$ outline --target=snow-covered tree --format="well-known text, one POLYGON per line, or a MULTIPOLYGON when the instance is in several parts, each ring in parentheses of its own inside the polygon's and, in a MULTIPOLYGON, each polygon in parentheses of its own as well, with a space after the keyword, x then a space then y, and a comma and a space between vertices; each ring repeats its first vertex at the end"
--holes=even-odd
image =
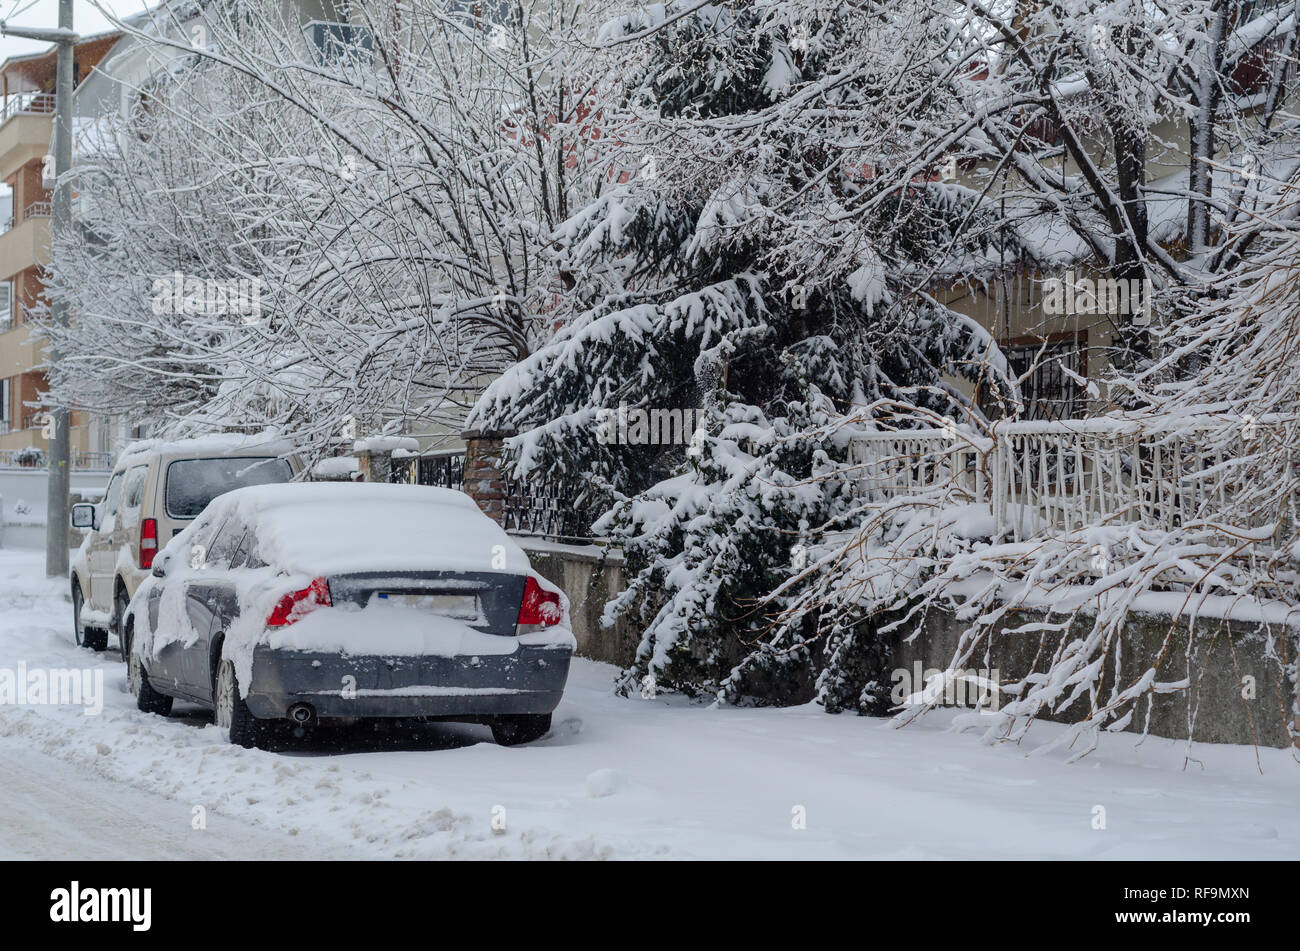
POLYGON ((553 340, 494 382, 474 411, 473 423, 519 432, 509 443, 517 474, 588 487, 582 501, 610 508, 600 524, 625 550, 632 583, 607 610, 607 621, 627 616, 643 634, 635 663, 623 675, 624 690, 646 682, 696 693, 792 701, 817 691, 831 707, 880 708, 880 654, 865 610, 810 619, 788 638, 773 638, 770 614, 760 604, 778 585, 802 572, 811 533, 850 515, 856 504, 849 486, 818 479, 846 462, 847 437, 830 431, 832 421, 865 406, 884 418, 897 403, 937 420, 981 415, 948 378, 977 375, 1000 363, 986 331, 926 293, 943 276, 936 260, 986 268, 1007 236, 989 227, 970 189, 936 180, 941 151, 924 130, 932 112, 950 122, 949 103, 927 99, 949 65, 942 55, 908 60, 907 49, 942 47, 948 26, 917 5, 678 2, 651 6, 608 23, 598 38, 623 71, 623 102, 602 112, 602 125, 617 144, 609 173, 619 183, 572 217, 556 233, 566 321, 553 340), (671 446, 654 421, 679 410, 699 411, 699 427, 671 446))
POLYGON ((168 66, 128 116, 106 116, 88 135, 74 176, 83 211, 80 230, 57 241, 55 292, 66 295, 76 319, 67 334, 52 330, 65 356, 53 377, 55 398, 98 409, 148 415, 184 426, 278 427, 317 449, 352 431, 456 429, 487 378, 528 353, 545 332, 542 248, 550 231, 588 191, 587 119, 596 93, 583 49, 564 38, 584 23, 585 8, 565 2, 509 4, 508 15, 488 20, 480 9, 427 1, 403 5, 400 18, 363 4, 351 32, 334 48, 317 50, 274 4, 210 3, 192 20, 160 19, 154 30, 124 23, 121 28, 167 56, 168 66), (257 315, 208 305, 207 288, 241 280, 257 282, 257 315), (154 285, 169 289, 177 272, 201 300, 160 315, 154 285))
MULTIPOLYGON (((1136 662, 1123 649, 1124 628, 1143 605, 1170 604, 1189 615, 1281 617, 1297 606, 1296 552, 1290 544, 1297 487, 1294 325, 1297 295, 1296 195, 1300 180, 1300 117, 1297 113, 1297 5, 1187 2, 1171 8, 1116 4, 1076 9, 1055 4, 1003 7, 963 2, 965 30, 985 47, 982 68, 954 87, 971 121, 939 133, 979 165, 969 173, 1009 210, 999 223, 1016 234, 1033 268, 1078 261, 1121 278, 1151 281, 1157 289, 1155 323, 1148 331, 1120 325, 1122 347, 1110 373, 1090 384, 1094 400, 1117 408, 1091 430, 1063 425, 1059 437, 1082 446, 1086 432, 1109 433, 1116 467, 1105 478, 1146 486, 1147 502, 1108 496, 1100 476, 1079 479, 1076 495, 1059 501, 1091 511, 1086 522, 1031 529, 1027 538, 1008 537, 975 505, 967 471, 946 467, 947 447, 920 461, 946 477, 863 504, 853 532, 822 533, 807 586, 781 588, 774 599, 796 638, 807 618, 871 605, 895 637, 918 631, 931 608, 953 611, 967 626, 943 677, 980 665, 997 637, 1045 638, 1040 662, 1029 677, 1002 685, 1003 702, 997 716, 972 718, 989 740, 1018 740, 1037 717, 1053 712, 1078 722, 1059 739, 1084 756, 1104 731, 1141 723, 1153 694, 1187 691, 1189 724, 1196 718, 1189 686, 1201 677, 1202 656, 1177 644, 1189 621, 1173 619, 1155 657, 1136 662), (1170 677, 1160 663, 1185 649, 1185 676, 1170 677), (1026 607, 1039 613, 1017 622, 1026 607)), ((1289 724, 1295 677, 1294 647, 1278 636, 1274 715, 1289 724)), ((976 471, 988 472, 993 451, 1015 453, 1015 441, 995 443, 996 426, 964 440, 976 471)), ((922 697, 899 714, 905 724, 935 704, 922 697)), ((900 464, 887 458, 871 461, 866 474, 900 464)), ((861 420, 847 415, 839 424, 852 431, 861 420)))

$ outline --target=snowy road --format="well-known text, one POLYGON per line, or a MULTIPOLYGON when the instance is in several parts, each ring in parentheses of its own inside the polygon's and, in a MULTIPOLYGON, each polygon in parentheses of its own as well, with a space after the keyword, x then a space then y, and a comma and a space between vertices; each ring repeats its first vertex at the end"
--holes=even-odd
MULTIPOLYGON (((96 656, 72 645, 64 586, 44 579, 41 553, 0 551, 0 670, 87 667, 104 671, 103 713, 87 717, 79 707, 0 705, 0 858, 283 858, 312 857, 823 858, 932 859, 1007 858, 1295 858, 1300 849, 1300 766, 1289 751, 1261 750, 1239 747, 1196 746, 1186 769, 1184 744, 1119 735, 1082 762, 1066 766, 1061 756, 1027 757, 1025 748, 985 748, 972 735, 949 732, 940 716, 902 731, 866 717, 828 717, 812 707, 778 710, 704 709, 673 698, 625 699, 610 695, 611 667, 577 661, 551 736, 526 748, 497 748, 485 727, 438 725, 401 733, 355 728, 269 752, 237 749, 197 709, 181 707, 168 719, 137 713, 114 651, 96 656)), ((1054 727, 1044 723, 1029 735, 1043 740, 1054 727)))
POLYGON ((222 815, 205 815, 202 829, 194 829, 191 808, 176 799, 123 784, 108 783, 93 772, 88 772, 8 739, 0 744, 0 759, 5 773, 0 781, 0 860, 70 858, 97 860, 174 858, 179 859, 307 859, 348 857, 346 850, 322 848, 316 843, 222 815))

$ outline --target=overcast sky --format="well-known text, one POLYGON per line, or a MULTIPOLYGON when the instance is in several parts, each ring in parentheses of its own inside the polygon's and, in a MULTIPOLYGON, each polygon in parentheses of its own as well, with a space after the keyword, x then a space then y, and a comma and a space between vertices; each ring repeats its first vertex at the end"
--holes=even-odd
MULTIPOLYGON (((58 27, 59 0, 0 0, 0 19, 22 26, 49 28, 58 27)), ((74 29, 84 36, 106 31, 110 27, 104 15, 88 0, 74 0, 74 29)), ((17 54, 33 52, 42 49, 45 44, 4 36, 0 41, 0 61, 17 54)), ((146 9, 158 0, 99 0, 99 6, 117 15, 126 15, 146 9)))

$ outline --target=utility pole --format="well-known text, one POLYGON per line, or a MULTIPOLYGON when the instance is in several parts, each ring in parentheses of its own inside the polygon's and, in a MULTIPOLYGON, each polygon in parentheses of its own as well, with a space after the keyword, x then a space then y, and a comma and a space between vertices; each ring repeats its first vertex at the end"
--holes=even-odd
MULTIPOLYGON (((73 0, 60 0, 58 30, 47 30, 11 27, 0 21, 0 36, 13 36, 57 44, 56 103, 54 122, 54 163, 57 182, 53 198, 53 235, 65 234, 71 223, 71 194, 63 174, 71 167, 72 131, 72 98, 74 78, 74 50, 79 38, 73 30, 73 0)), ((49 577, 66 577, 68 573, 68 543, 71 439, 69 410, 57 407, 50 415, 53 426, 49 436, 48 463, 46 571, 49 577)), ((52 323, 60 327, 68 326, 67 303, 55 302, 51 308, 52 323)), ((57 348, 52 345, 49 352, 49 364, 54 367, 61 358, 57 348)))

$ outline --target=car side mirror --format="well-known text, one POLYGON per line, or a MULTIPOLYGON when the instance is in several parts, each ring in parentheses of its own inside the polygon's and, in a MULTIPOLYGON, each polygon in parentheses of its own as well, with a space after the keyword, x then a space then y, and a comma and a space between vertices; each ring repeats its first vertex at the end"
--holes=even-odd
POLYGON ((77 503, 72 506, 71 515, 71 523, 73 528, 95 530, 96 526, 96 506, 89 503, 77 503))
POLYGON ((168 553, 164 552, 158 555, 153 564, 151 573, 155 577, 162 578, 166 576, 172 556, 168 553))

